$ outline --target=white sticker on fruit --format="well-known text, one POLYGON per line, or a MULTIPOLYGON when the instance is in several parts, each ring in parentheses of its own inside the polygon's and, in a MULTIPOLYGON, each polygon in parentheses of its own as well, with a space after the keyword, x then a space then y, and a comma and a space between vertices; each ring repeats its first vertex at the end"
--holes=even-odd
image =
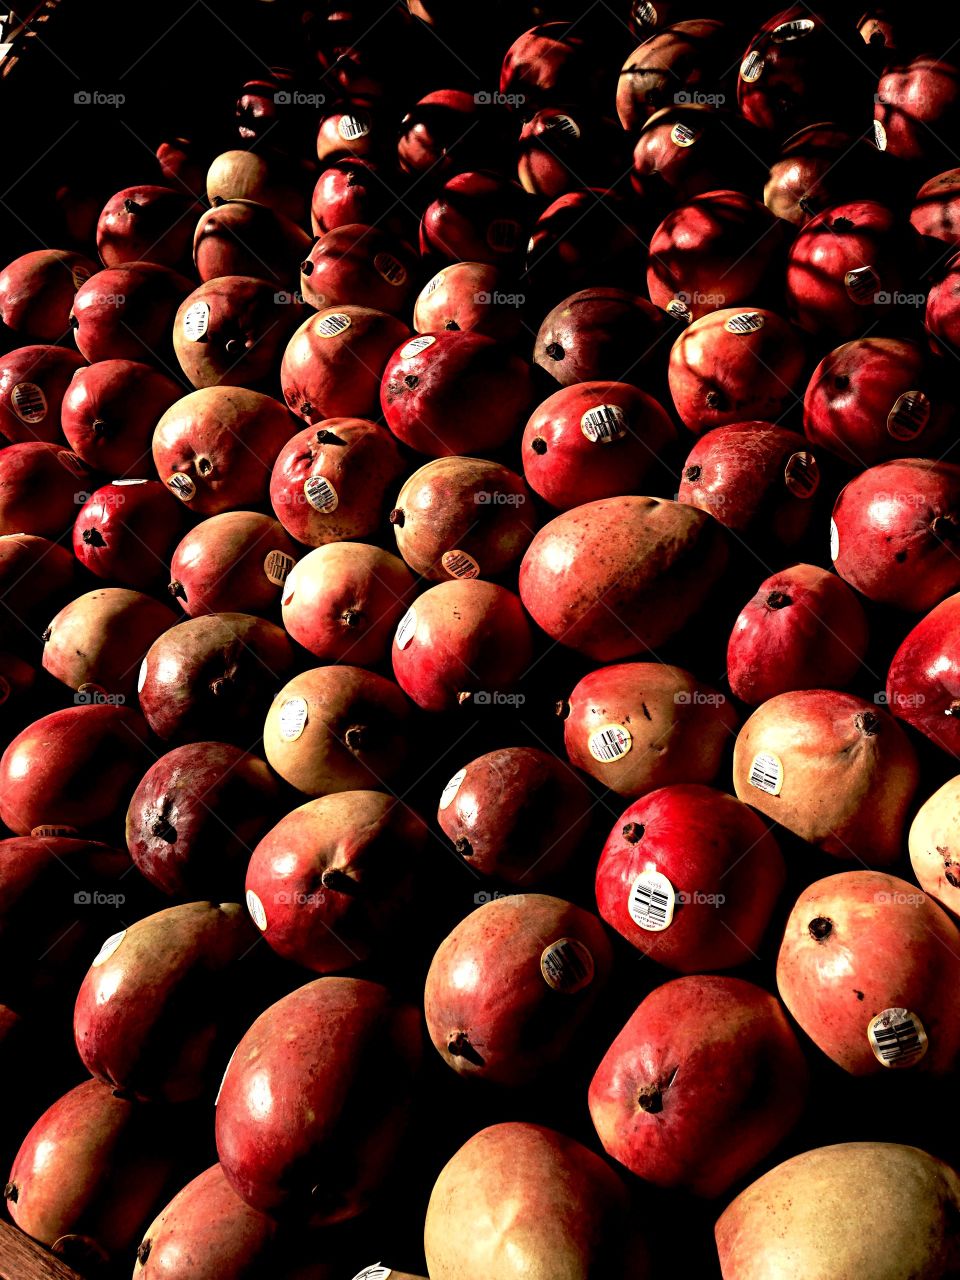
POLYGON ((700 136, 700 132, 691 126, 681 122, 674 125, 670 135, 672 142, 679 147, 688 147, 696 142, 700 136))
POLYGON ((75 837, 80 834, 77 828, 63 824, 49 825, 51 824, 43 824, 31 829, 30 834, 31 838, 75 837))
POLYGON ((215 1108, 219 1103, 226 1078, 233 1060, 238 1050, 235 1048, 229 1059, 219 1086, 214 1102, 215 1108))
POLYGON ((334 312, 323 317, 313 327, 313 331, 321 337, 335 337, 347 330, 351 325, 351 320, 349 316, 343 313, 334 312))
POLYGON ((470 579, 477 578, 481 571, 478 563, 470 554, 458 549, 453 549, 444 553, 441 557, 441 564, 444 569, 451 577, 459 579, 470 579))
POLYGON ((588 739, 588 749, 592 757, 602 763, 609 763, 618 760, 632 749, 632 737, 629 731, 621 724, 609 723, 593 732, 588 739))
POLYGON ((784 471, 784 482, 789 492, 799 499, 808 500, 816 493, 820 480, 819 466, 814 455, 807 451, 798 451, 788 458, 784 471))
POLYGON ((635 0, 631 11, 634 24, 640 27, 651 26, 657 26, 658 17, 655 5, 647 0, 635 0))
POLYGON ((147 483, 147 479, 120 479, 110 482, 114 486, 129 486, 145 484, 147 483))
POLYGON ((581 135, 580 126, 568 115, 562 113, 545 119, 545 126, 548 131, 560 131, 575 139, 579 139, 581 135))
POLYGON ((40 422, 47 414, 47 400, 41 387, 36 384, 28 382, 23 382, 15 385, 10 394, 10 403, 17 417, 24 423, 33 424, 40 422))
POLYGON ((780 794, 783 784, 784 772, 782 763, 778 756, 769 752, 759 752, 754 757, 750 767, 749 778, 749 784, 767 794, 775 796, 780 794))
POLYGON ((408 646, 414 637, 417 624, 417 617, 415 608, 411 606, 401 620, 396 631, 395 641, 399 649, 403 650, 408 646))
POLYGON ((874 143, 878 150, 885 151, 887 147, 887 137, 885 127, 881 121, 875 119, 873 125, 874 143))
POLYGON ((839 531, 835 520, 831 517, 830 526, 830 555, 833 562, 837 560, 839 553, 840 546, 839 531))
POLYGON ((246 891, 246 904, 250 915, 257 928, 263 933, 267 927, 267 919, 265 909, 260 898, 251 888, 246 891))
POLYGON ((338 122, 337 129, 341 137, 346 141, 353 141, 365 136, 369 133, 370 129, 369 123, 358 115, 344 114, 338 122))
POLYGON ((308 720, 308 702, 299 695, 284 701, 279 711, 279 728, 280 736, 286 741, 295 741, 301 736, 308 720))
POLYGON ((929 398, 921 390, 911 390, 901 394, 888 414, 886 423, 888 434, 897 441, 906 442, 912 440, 922 433, 929 421, 931 413, 931 404, 929 398))
POLYGON ((422 291, 420 296, 423 300, 429 297, 443 284, 446 275, 441 271, 436 274, 427 284, 422 291))
POLYGON ((590 950, 578 940, 564 937, 550 944, 542 953, 540 961, 541 974, 549 987, 563 994, 575 994, 590 984, 594 976, 594 961, 590 950))
POLYGON ((729 318, 724 325, 725 330, 734 334, 743 335, 755 332, 763 328, 765 321, 763 315, 757 312, 743 312, 729 318))
POLYGON ((141 693, 146 682, 148 671, 148 661, 146 657, 142 661, 139 672, 137 687, 138 694, 141 693))
POLYGON ((352 1280, 388 1280, 393 1274, 392 1270, 383 1266, 382 1264, 378 1263, 370 1266, 364 1269, 355 1276, 352 1280))
POLYGON ((92 967, 98 967, 104 963, 117 951, 124 939, 126 930, 122 930, 109 936, 104 942, 92 963, 92 967))
POLYGON ((867 1029, 867 1037, 875 1057, 886 1068, 900 1068, 913 1066, 923 1058, 928 1048, 928 1038, 922 1022, 916 1014, 905 1008, 889 1008, 872 1018, 867 1029))
POLYGON ((848 296, 858 305, 869 305, 873 303, 880 287, 880 278, 871 266, 864 266, 845 272, 844 281, 848 296))
POLYGON ((666 876, 651 868, 641 872, 634 881, 628 897, 628 912, 633 922, 646 931, 659 932, 668 928, 673 920, 676 901, 676 895, 672 884, 666 876))
POLYGON ((185 502, 189 501, 195 496, 196 486, 191 477, 182 472, 174 472, 167 479, 166 484, 180 500, 185 502))
POLYGON ((303 490, 308 503, 318 512, 322 514, 329 514, 336 510, 339 504, 339 497, 333 484, 324 476, 310 476, 304 483, 303 490))
POLYGON ((186 339, 193 342, 200 341, 206 334, 209 326, 210 312, 210 305, 203 301, 198 301, 189 306, 183 316, 183 332, 186 339))
POLYGON ((263 563, 263 570, 265 575, 272 584, 282 587, 295 563, 293 556, 278 550, 274 550, 267 553, 263 563))
POLYGON ((410 341, 404 345, 400 352, 400 358, 405 361, 415 356, 435 343, 436 339, 433 335, 424 335, 410 341))
POLYGON ((374 256, 373 263, 375 268, 382 278, 392 285, 399 287, 406 283, 409 274, 403 264, 390 253, 382 251, 374 256))
POLYGON ((514 219, 496 219, 488 226, 486 238, 489 247, 497 252, 511 253, 516 250, 521 233, 521 225, 514 219))
POLYGON ((466 768, 462 768, 452 776, 443 789, 439 804, 439 809, 444 810, 454 801, 467 772, 466 768))
POLYGON ((680 296, 669 301, 666 305, 665 309, 667 313, 676 318, 688 324, 692 319, 692 314, 686 300, 680 296))
POLYGON ((752 83, 759 79, 764 67, 764 59, 762 53, 758 50, 751 50, 743 60, 740 69, 740 78, 747 83, 752 83))
POLYGON ((602 404, 592 407, 583 414, 580 424, 582 434, 592 443, 608 444, 623 438, 627 430, 627 421, 626 414, 618 405, 602 404))
POLYGON ((782 43, 807 36, 814 31, 816 24, 814 20, 809 18, 801 18, 784 22, 775 27, 771 34, 773 40, 778 43, 782 43))

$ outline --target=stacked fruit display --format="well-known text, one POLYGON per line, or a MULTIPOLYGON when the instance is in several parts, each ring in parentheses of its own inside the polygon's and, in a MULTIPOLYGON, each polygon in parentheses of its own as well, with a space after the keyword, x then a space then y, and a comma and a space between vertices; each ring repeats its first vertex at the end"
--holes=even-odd
POLYGON ((445 0, 313 8, 285 67, 253 68, 217 152, 188 139, 156 139, 137 179, 103 189, 96 219, 73 207, 59 246, 25 245, 0 272, 0 1070, 9 1088, 0 1139, 11 1222, 83 1276, 148 1280, 651 1280, 677 1274, 753 1280, 933 1280, 960 1275, 960 1153, 948 1116, 960 1058, 960 208, 960 76, 954 33, 894 8, 713 12, 687 3, 489 5, 482 39, 445 0), (414 56, 425 39, 444 74, 414 56))

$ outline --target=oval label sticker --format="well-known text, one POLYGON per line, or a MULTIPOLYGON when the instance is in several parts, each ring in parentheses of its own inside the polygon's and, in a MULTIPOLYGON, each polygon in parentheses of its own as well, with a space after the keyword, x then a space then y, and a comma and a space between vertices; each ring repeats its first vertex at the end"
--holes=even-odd
POLYGON ((576 994, 590 984, 594 975, 594 963, 591 951, 579 940, 565 937, 550 944, 541 954, 540 965, 542 975, 548 986, 564 995, 576 994))
POLYGON ((612 763, 625 755, 632 749, 632 735, 623 725, 611 723, 603 726, 592 733, 588 740, 588 749, 592 757, 600 763, 612 763))
POLYGON ((676 902, 676 896, 673 885, 665 875, 653 869, 647 869, 639 874, 631 887, 628 899, 628 911, 632 921, 645 931, 659 932, 668 928, 673 921, 676 902))
POLYGON ((279 718, 279 734, 286 741, 295 741, 301 736, 308 721, 308 703, 303 697, 298 696, 285 700, 280 709, 279 718))

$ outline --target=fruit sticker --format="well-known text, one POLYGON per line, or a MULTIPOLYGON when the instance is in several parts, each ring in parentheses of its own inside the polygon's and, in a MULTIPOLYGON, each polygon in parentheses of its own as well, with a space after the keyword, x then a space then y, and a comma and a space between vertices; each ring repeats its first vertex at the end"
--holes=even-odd
POLYGON ((43 420, 47 413, 47 402, 43 391, 37 384, 26 382, 15 384, 10 394, 10 403, 17 417, 23 422, 29 424, 34 424, 43 420))
POLYGON ((443 283, 446 275, 441 271, 436 274, 427 284, 423 289, 420 295, 420 299, 425 299, 431 296, 443 283))
POLYGON ((640 928, 650 932, 659 932, 668 928, 673 921, 676 902, 676 895, 673 885, 667 877, 653 869, 647 869, 639 874, 631 887, 628 899, 628 910, 630 917, 640 928))
POLYGON ((588 749, 592 757, 601 763, 609 763, 617 760, 626 755, 632 748, 632 735, 623 725, 611 723, 603 726, 590 735, 588 742, 588 749))
POLYGON ((814 455, 807 451, 798 451, 789 457, 785 466, 784 481, 789 492, 799 499, 808 500, 813 496, 819 486, 820 476, 818 464, 814 455))
POLYGON ((810 35, 814 30, 816 25, 815 20, 808 18, 802 18, 784 22, 775 27, 771 34, 773 41, 777 43, 783 43, 810 35))
MULTIPOLYGON (((79 835, 78 829, 74 827, 63 824, 51 825, 45 824, 33 828, 30 833, 31 837, 36 838, 71 837, 75 837, 79 835)), ((9 688, 9 683, 4 679, 4 684, 9 688)))
POLYGON ((392 255, 384 251, 380 251, 374 256, 373 263, 376 270, 387 283, 399 287, 406 283, 408 276, 406 268, 392 255))
POLYGON ((478 562, 466 552, 456 549, 445 552, 441 557, 441 565, 451 577, 458 579, 472 579, 478 577, 480 573, 480 568, 478 562))
POLYGON ((139 672, 137 687, 138 694, 142 691, 146 682, 148 671, 148 661, 146 657, 142 661, 139 672))
POLYGON ((147 483, 147 479, 119 479, 111 482, 112 487, 139 485, 147 483))
POLYGON ((885 128, 881 121, 875 119, 873 125, 874 143, 877 149, 881 151, 885 151, 887 147, 887 137, 885 128))
POLYGON ((838 558, 840 546, 839 543, 839 531, 835 520, 831 517, 830 526, 830 552, 831 560, 835 562, 838 558))
POLYGON ((191 477, 182 472, 173 472, 166 481, 167 485, 181 501, 188 502, 195 496, 196 486, 191 477))
POLYGON ((635 0, 631 10, 631 16, 634 23, 637 27, 656 27, 658 20, 658 15, 655 5, 647 0, 635 0))
POLYGON ((453 775, 444 787, 441 796, 439 804, 439 810, 446 810, 455 798, 466 775, 466 768, 462 768, 453 775))
POLYGON ((356 115, 344 114, 338 122, 337 129, 341 137, 346 141, 353 141, 368 135, 370 128, 369 124, 362 118, 356 115))
POLYGON ((126 930, 122 930, 109 936, 102 945, 97 955, 92 962, 92 967, 98 967, 107 961, 118 949, 122 943, 125 937, 126 930))
POLYGON ((225 1081, 237 1049, 235 1048, 231 1055, 226 1067, 219 1087, 215 1099, 214 1104, 215 1108, 218 1105, 225 1081))
POLYGON ((575 139, 579 139, 581 135, 581 131, 579 126, 569 115, 563 114, 559 114, 549 118, 545 122, 545 126, 548 131, 560 131, 575 139))
POLYGON ((278 586, 283 586, 291 569, 293 568, 295 561, 293 557, 286 553, 278 550, 267 552, 263 565, 263 571, 270 582, 278 586))
POLYGON ((389 1280, 393 1273, 391 1269, 384 1267, 382 1264, 378 1263, 365 1268, 354 1277, 353 1280, 389 1280))
POLYGON ((281 707, 279 715, 279 728, 280 736, 286 741, 295 741, 301 736, 308 720, 308 704, 304 698, 298 696, 286 700, 281 707))
POLYGON ((92 273, 90 269, 82 265, 75 265, 71 272, 72 279, 75 289, 79 290, 86 281, 90 278, 92 273))
POLYGON ((682 297, 678 296, 667 303, 665 309, 667 313, 685 323, 689 323, 692 319, 692 314, 686 300, 682 297))
POLYGON ((395 641, 399 649, 403 650, 408 646, 414 637, 417 624, 417 617, 415 608, 411 607, 400 621, 395 636, 395 641))
POLYGON ((867 1036, 874 1055, 885 1068, 901 1068, 915 1065, 925 1055, 928 1045, 928 1038, 919 1016, 904 1008, 888 1008, 873 1018, 868 1025, 867 1036))
POLYGON ((330 514, 339 506, 339 497, 333 485, 325 476, 309 476, 303 487, 305 496, 309 504, 317 511, 322 514, 330 514))
POLYGON ((575 994, 590 984, 594 975, 594 963, 592 955, 588 948, 578 940, 564 937, 551 944, 543 951, 540 961, 541 973, 550 988, 564 994, 575 994))
POLYGON ((183 319, 183 332, 186 339, 193 342, 201 341, 206 334, 209 326, 210 310, 209 304, 203 301, 196 301, 185 311, 183 319))
POLYGON ((602 404, 594 407, 584 413, 581 419, 581 431, 587 440, 593 443, 608 444, 620 439, 626 434, 627 426, 626 415, 619 406, 602 404))
POLYGON ((743 312, 731 317, 724 323, 724 329, 731 333, 741 335, 749 334, 758 331, 764 327, 765 319, 759 312, 743 312))
POLYGON ((763 71, 764 61, 762 53, 756 49, 749 52, 743 60, 740 69, 740 78, 747 83, 753 83, 758 80, 763 71))
POLYGON ((848 295, 857 305, 869 305, 875 301, 875 296, 880 286, 880 278, 870 265, 846 271, 844 282, 848 295))
POLYGON ((886 425, 888 434, 895 440, 903 442, 912 440, 922 433, 928 423, 931 413, 931 405, 928 397, 921 390, 911 390, 901 394, 894 404, 887 417, 886 425))
POLYGON ((314 327, 314 332, 323 337, 334 337, 346 331, 351 325, 351 320, 349 316, 343 313, 334 312, 323 317, 314 327))
POLYGON ((775 754, 767 752, 760 752, 755 755, 750 768, 749 777, 749 784, 767 794, 775 796, 779 795, 782 789, 784 772, 782 762, 775 754))
POLYGON ((265 910, 262 902, 257 894, 252 890, 246 890, 246 904, 250 915, 258 929, 263 933, 267 927, 267 919, 265 910))
POLYGON ((407 360, 425 350, 436 342, 436 337, 429 335, 424 335, 410 341, 404 345, 400 352, 400 359, 407 360))
POLYGON ((670 135, 672 143, 680 147, 688 147, 694 144, 700 136, 700 132, 691 126, 681 122, 674 125, 670 135))
POLYGON ((57 454, 58 461, 75 475, 81 477, 85 477, 88 473, 85 464, 77 455, 70 451, 66 450, 62 450, 57 454))

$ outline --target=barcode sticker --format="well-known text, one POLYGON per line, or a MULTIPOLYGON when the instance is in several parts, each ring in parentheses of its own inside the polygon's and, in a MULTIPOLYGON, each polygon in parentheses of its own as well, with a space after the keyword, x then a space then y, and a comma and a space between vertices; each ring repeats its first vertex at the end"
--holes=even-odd
POLYGON ((659 932, 668 928, 673 920, 676 901, 676 896, 673 885, 664 874, 648 868, 639 874, 631 887, 628 899, 628 911, 633 922, 646 931, 659 932))
POLYGON ((724 329, 731 333, 741 335, 753 333, 763 328, 765 321, 763 315, 757 312, 743 312, 731 317, 724 323, 724 329))
POLYGON ((267 553, 263 563, 263 572, 270 582, 282 587, 295 563, 294 558, 287 553, 278 550, 274 550, 267 553))
POLYGON ((545 120, 545 128, 549 131, 560 131, 575 139, 579 139, 581 135, 581 130, 579 126, 569 115, 563 114, 558 114, 545 120))
POLYGON ((145 685, 148 673, 148 661, 146 657, 142 661, 139 672, 137 687, 138 694, 142 692, 145 685))
POLYGON ((480 570, 478 562, 471 555, 461 550, 455 549, 445 552, 441 557, 441 565, 453 578, 462 579, 471 579, 479 576, 480 570))
POLYGON ((618 405, 602 404, 592 407, 583 414, 580 425, 582 434, 592 443, 607 444, 620 439, 626 434, 627 422, 625 413, 618 405))
POLYGON ((422 300, 430 297, 443 284, 446 274, 442 271, 436 274, 427 284, 423 289, 420 296, 422 300))
POLYGON ((403 650, 408 646, 414 637, 417 624, 417 617, 415 608, 411 606, 398 625, 395 637, 395 641, 399 649, 403 650))
POLYGON ((666 305, 665 309, 667 313, 688 324, 692 318, 692 314, 686 300, 680 296, 669 301, 666 305))
POLYGON ((308 477, 303 486, 305 496, 309 504, 317 511, 322 514, 329 514, 336 510, 339 504, 339 497, 333 484, 323 475, 308 477))
POLYGON ((911 390, 900 395, 887 416, 887 430, 889 435, 896 440, 903 442, 916 438, 927 426, 931 413, 931 404, 925 393, 919 390, 911 390))
POLYGON ((439 810, 445 810, 454 801, 467 772, 466 768, 462 768, 453 775, 444 787, 439 802, 439 810))
POLYGON ((83 461, 73 452, 66 450, 61 450, 57 455, 58 462, 64 466, 75 475, 79 477, 84 477, 89 474, 83 461))
POLYGON ((347 114, 342 116, 338 122, 337 129, 341 137, 346 141, 353 141, 365 136, 369 133, 370 129, 369 123, 360 116, 347 114))
POLYGON ((111 486, 119 487, 122 486, 129 486, 145 484, 149 481, 145 479, 132 478, 128 479, 118 479, 111 482, 111 486))
POLYGON ((655 5, 648 0, 635 0, 631 11, 634 24, 640 27, 653 27, 657 25, 658 17, 655 5))
POLYGON ((771 34, 774 41, 778 43, 782 43, 807 36, 812 33, 816 25, 815 20, 808 18, 801 18, 784 22, 775 27, 771 34))
POLYGON ((29 424, 39 423, 46 415, 48 406, 43 390, 37 384, 26 382, 15 384, 10 394, 10 402, 15 413, 22 422, 29 424))
POLYGON ((408 272, 402 263, 392 255, 384 251, 376 253, 373 260, 374 267, 384 280, 395 286, 401 286, 407 282, 408 272))
POLYGON ((107 961, 119 948, 125 937, 126 930, 122 930, 109 936, 102 945, 96 956, 92 962, 92 967, 98 967, 107 961))
POLYGON ((279 734, 286 741, 295 741, 301 736, 308 721, 308 703, 304 698, 298 696, 285 700, 281 707, 279 715, 279 734))
POLYGON ((885 151, 887 147, 887 137, 885 127, 881 121, 875 119, 873 123, 874 144, 878 150, 885 151))
MULTIPOLYGON (((32 838, 75 837, 80 834, 77 828, 63 824, 42 824, 31 829, 30 834, 32 838)), ((8 695, 10 690, 9 682, 3 677, 3 683, 6 687, 8 695)))
POLYGON ((91 277, 93 273, 91 269, 82 265, 77 265, 73 267, 71 274, 75 289, 79 290, 91 277))
POLYGON ((384 1267, 381 1263, 376 1263, 364 1269, 355 1276, 352 1280, 389 1280, 393 1273, 391 1269, 384 1267))
POLYGON ((189 306, 183 316, 183 332, 186 339, 193 342, 200 341, 207 333, 210 315, 210 305, 203 301, 198 301, 189 306))
POLYGON ((885 1067, 893 1068, 913 1066, 923 1058, 928 1048, 928 1037, 919 1017, 906 1008, 888 1008, 872 1019, 867 1028, 868 1041, 875 1057, 885 1067))
POLYGON ((764 59, 762 53, 758 50, 752 50, 744 58, 740 68, 740 78, 747 83, 752 83, 759 79, 764 67, 764 59))
POLYGON ((513 252, 517 247, 521 233, 521 225, 514 219, 497 219, 490 223, 487 229, 486 239, 490 248, 499 252, 513 252))
POLYGON ((807 451, 798 451, 788 458, 784 471, 784 481, 789 492, 799 499, 808 500, 814 495, 819 485, 820 479, 819 467, 814 455, 807 451))
POLYGON ((749 779, 749 784, 757 789, 774 796, 779 795, 782 789, 784 772, 782 762, 775 754, 767 752, 760 752, 755 755, 750 768, 749 779))
POLYGON ((423 335, 408 342, 401 348, 400 357, 403 360, 408 360, 433 345, 436 340, 435 336, 429 335, 423 335))
POLYGON ((700 131, 684 123, 679 122, 674 125, 670 135, 671 139, 675 145, 682 147, 688 147, 697 141, 700 136, 700 131))
POLYGON ((868 305, 874 302, 880 284, 879 275, 868 265, 845 272, 844 283, 849 297, 858 305, 868 305))
POLYGON ((831 517, 830 526, 830 552, 831 560, 835 562, 838 558, 840 546, 839 531, 835 520, 831 517))
POLYGON ((603 726, 592 733, 588 740, 588 749, 592 757, 602 763, 609 763, 620 759, 630 751, 632 746, 632 735, 623 725, 611 723, 603 726))
POLYGON ((262 902, 257 894, 252 890, 246 890, 246 903, 248 911, 257 928, 263 933, 267 927, 267 919, 265 909, 262 902))
POLYGON ((174 472, 167 479, 166 484, 180 500, 185 502, 189 501, 195 496, 196 486, 191 477, 181 472, 174 472))
POLYGON ((350 317, 343 313, 334 312, 323 317, 313 327, 314 332, 323 337, 335 337, 350 327, 351 323, 350 317))
POLYGON ((563 994, 575 994, 590 984, 594 976, 594 963, 591 951, 578 940, 565 937, 554 942, 543 951, 540 961, 541 974, 551 988, 563 994))

